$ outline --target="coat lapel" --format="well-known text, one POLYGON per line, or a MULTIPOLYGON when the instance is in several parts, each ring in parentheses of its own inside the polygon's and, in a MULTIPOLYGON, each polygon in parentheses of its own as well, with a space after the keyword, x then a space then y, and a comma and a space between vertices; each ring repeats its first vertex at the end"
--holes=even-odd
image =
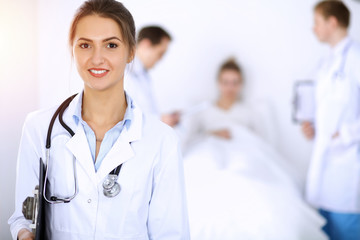
POLYGON ((75 134, 67 143, 66 146, 72 153, 75 156, 76 160, 96 186, 103 181, 106 176, 116 167, 134 157, 135 153, 131 146, 131 142, 141 139, 142 133, 142 127, 143 123, 142 112, 135 104, 133 107, 133 118, 131 123, 129 129, 125 127, 117 140, 102 162, 100 167, 96 173, 88 142, 83 128, 81 124, 75 124, 72 116, 80 99, 81 94, 79 94, 70 104, 64 115, 64 117, 71 128, 76 129, 75 134))
POLYGON ((103 181, 104 178, 115 168, 135 156, 135 154, 132 148, 130 143, 127 139, 120 135, 119 137, 111 149, 107 154, 103 160, 99 169, 98 170, 96 174, 97 180, 98 183, 103 181))
POLYGON ((95 170, 94 165, 87 140, 84 130, 81 124, 78 124, 75 134, 66 144, 67 147, 72 153, 75 157, 77 162, 81 165, 84 170, 93 182, 96 183, 95 178, 95 170))
POLYGON ((98 183, 103 181, 104 178, 115 168, 121 164, 131 159, 135 156, 135 152, 133 150, 131 146, 131 142, 141 139, 142 127, 142 113, 139 109, 135 107, 134 109, 134 116, 131 124, 128 130, 125 126, 119 137, 111 149, 105 157, 101 164, 101 165, 96 174, 98 183))

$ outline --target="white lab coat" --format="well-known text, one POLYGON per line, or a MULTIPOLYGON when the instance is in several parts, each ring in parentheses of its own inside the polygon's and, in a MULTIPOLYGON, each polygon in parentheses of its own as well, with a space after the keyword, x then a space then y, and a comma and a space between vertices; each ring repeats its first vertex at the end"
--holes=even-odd
POLYGON ((360 213, 360 45, 348 38, 346 38, 331 50, 330 54, 320 68, 316 85, 316 112, 315 129, 316 133, 314 149, 307 180, 307 189, 306 187, 307 198, 314 206, 328 210, 338 212, 360 213), (335 78, 335 73, 341 70, 341 65, 345 58, 342 78, 335 78), (332 139, 332 136, 337 132, 340 134, 338 138, 332 139), (344 59, 344 49, 349 46, 347 54, 344 59))
POLYGON ((125 76, 124 85, 125 90, 140 107, 144 113, 148 115, 152 115, 160 118, 160 114, 156 100, 153 94, 153 88, 152 81, 148 72, 143 65, 143 64, 139 58, 135 57, 133 62, 128 65, 125 76))
MULTIPOLYGON (((143 115, 138 107, 134 107, 134 117, 129 130, 125 127, 116 142, 103 161, 96 173, 85 134, 81 124, 76 125, 73 115, 79 94, 70 104, 64 115, 64 120, 76 134, 71 138, 63 127, 56 121, 53 129, 48 178, 50 183, 47 189, 52 195, 66 197, 74 194, 73 156, 76 156, 76 168, 79 190, 78 195, 69 203, 54 204, 49 207, 47 217, 49 239, 59 240, 84 239, 132 239, 136 240, 159 239, 189 239, 189 234, 186 201, 184 190, 183 168, 176 136, 171 128, 157 120, 143 115), (121 192, 114 198, 104 197, 102 184, 109 172, 123 162, 118 181, 121 187, 121 192)), ((27 196, 31 196, 34 188, 38 183, 39 158, 45 159, 45 140, 49 122, 56 108, 32 113, 27 117, 23 130, 18 159, 16 194, 16 210, 9 220, 12 235, 15 240, 20 228, 28 228, 29 222, 25 220, 21 211, 23 201, 27 196)))

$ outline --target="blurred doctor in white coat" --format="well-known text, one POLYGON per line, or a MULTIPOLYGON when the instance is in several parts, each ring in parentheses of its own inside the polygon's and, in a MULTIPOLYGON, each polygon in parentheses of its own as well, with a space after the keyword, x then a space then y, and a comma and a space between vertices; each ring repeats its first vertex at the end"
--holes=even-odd
POLYGON ((134 60, 128 67, 125 77, 125 90, 134 100, 138 104, 145 114, 153 115, 157 117, 167 124, 173 127, 179 123, 180 117, 180 113, 176 111, 168 114, 160 114, 156 100, 154 95, 152 79, 151 78, 148 71, 154 67, 156 63, 160 61, 166 52, 171 41, 171 37, 169 33, 159 26, 145 26, 138 32, 136 55, 134 60))
MULTIPOLYGON (((135 48, 135 26, 131 15, 121 3, 114 0, 90 0, 83 3, 76 14, 71 27, 69 41, 78 71, 84 83, 84 91, 76 96, 70 103, 63 115, 63 120, 75 133, 73 137, 56 120, 51 137, 52 142, 49 161, 46 194, 50 200, 55 201, 50 196, 64 197, 74 195, 75 181, 78 185, 78 193, 69 203, 50 203, 46 209, 46 239, 62 240, 81 239, 121 239, 146 240, 150 239, 177 240, 189 239, 189 233, 182 163, 176 135, 171 128, 157 119, 144 115, 128 95, 124 92, 123 80, 126 64, 133 59, 135 48), (118 195, 111 197, 105 196, 103 189, 104 181, 112 170, 122 165, 117 181, 121 188, 118 195)), ((45 141, 50 121, 57 107, 30 113, 24 125, 18 158, 15 211, 9 220, 10 228, 13 239, 35 239, 30 228, 30 221, 25 219, 22 213, 22 203, 27 196, 33 195, 32 191, 39 182, 39 159, 42 158, 45 163, 46 155, 45 141)))
POLYGON ((340 1, 322 1, 315 6, 314 17, 315 22, 314 31, 318 39, 330 46, 329 53, 323 60, 319 68, 316 81, 316 112, 315 123, 306 122, 302 123, 302 129, 306 137, 310 139, 315 138, 315 144, 308 174, 306 193, 308 201, 314 206, 318 208, 320 212, 327 220, 327 224, 324 229, 331 239, 360 239, 360 45, 348 36, 347 29, 349 25, 350 13, 347 7, 340 1))

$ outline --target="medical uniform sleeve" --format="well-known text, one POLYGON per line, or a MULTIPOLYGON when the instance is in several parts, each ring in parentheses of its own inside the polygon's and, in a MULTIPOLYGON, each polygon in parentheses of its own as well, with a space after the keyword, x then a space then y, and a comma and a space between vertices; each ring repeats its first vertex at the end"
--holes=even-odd
POLYGON ((33 127, 29 126, 28 117, 24 125, 19 149, 17 163, 15 201, 15 210, 13 214, 8 221, 10 228, 11 234, 13 239, 17 239, 17 235, 20 230, 24 228, 30 230, 29 226, 31 222, 30 220, 26 220, 22 212, 22 205, 24 200, 29 196, 34 196, 33 191, 38 183, 39 155, 36 150, 32 137, 34 137, 33 131, 33 127))
POLYGON ((177 239, 185 240, 190 239, 189 234, 189 230, 188 217, 185 192, 183 165, 181 157, 180 147, 174 142, 175 135, 171 139, 167 139, 162 146, 161 154, 161 158, 158 165, 154 170, 152 197, 150 202, 148 220, 148 233, 150 239, 163 240, 173 240, 177 239))

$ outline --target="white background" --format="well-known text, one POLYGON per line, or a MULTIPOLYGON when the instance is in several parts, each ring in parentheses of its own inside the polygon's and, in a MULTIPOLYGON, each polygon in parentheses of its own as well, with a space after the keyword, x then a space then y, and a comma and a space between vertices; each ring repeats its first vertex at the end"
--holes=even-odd
MULTIPOLYGON (((246 91, 246 98, 252 101, 265 100, 271 104, 275 117, 276 142, 275 147, 298 171, 304 178, 312 146, 302 138, 298 127, 291 122, 292 86, 295 80, 309 78, 321 54, 326 50, 324 46, 317 42, 312 32, 312 9, 317 0, 297 0, 254 0, 250 1, 240 0, 188 0, 176 1, 154 0, 128 0, 123 2, 133 14, 137 28, 150 24, 159 24, 169 31, 174 39, 167 54, 151 73, 154 80, 155 91, 161 110, 165 112, 177 109, 185 109, 204 100, 210 100, 216 97, 215 79, 218 68, 222 61, 231 56, 235 56, 245 71, 246 91)), ((0 204, 0 239, 11 239, 6 221, 14 210, 14 194, 16 167, 16 156, 23 122, 28 112, 60 103, 67 96, 81 89, 81 83, 71 60, 67 43, 69 25, 76 8, 81 4, 82 0, 65 1, 59 0, 16 0, 10 1, 0 0, 0 88, 1 130, 0 151, 1 155, 0 182, 1 199, 0 204)), ((360 1, 348 0, 346 2, 352 13, 350 33, 355 39, 360 40, 360 20, 360 1)))

